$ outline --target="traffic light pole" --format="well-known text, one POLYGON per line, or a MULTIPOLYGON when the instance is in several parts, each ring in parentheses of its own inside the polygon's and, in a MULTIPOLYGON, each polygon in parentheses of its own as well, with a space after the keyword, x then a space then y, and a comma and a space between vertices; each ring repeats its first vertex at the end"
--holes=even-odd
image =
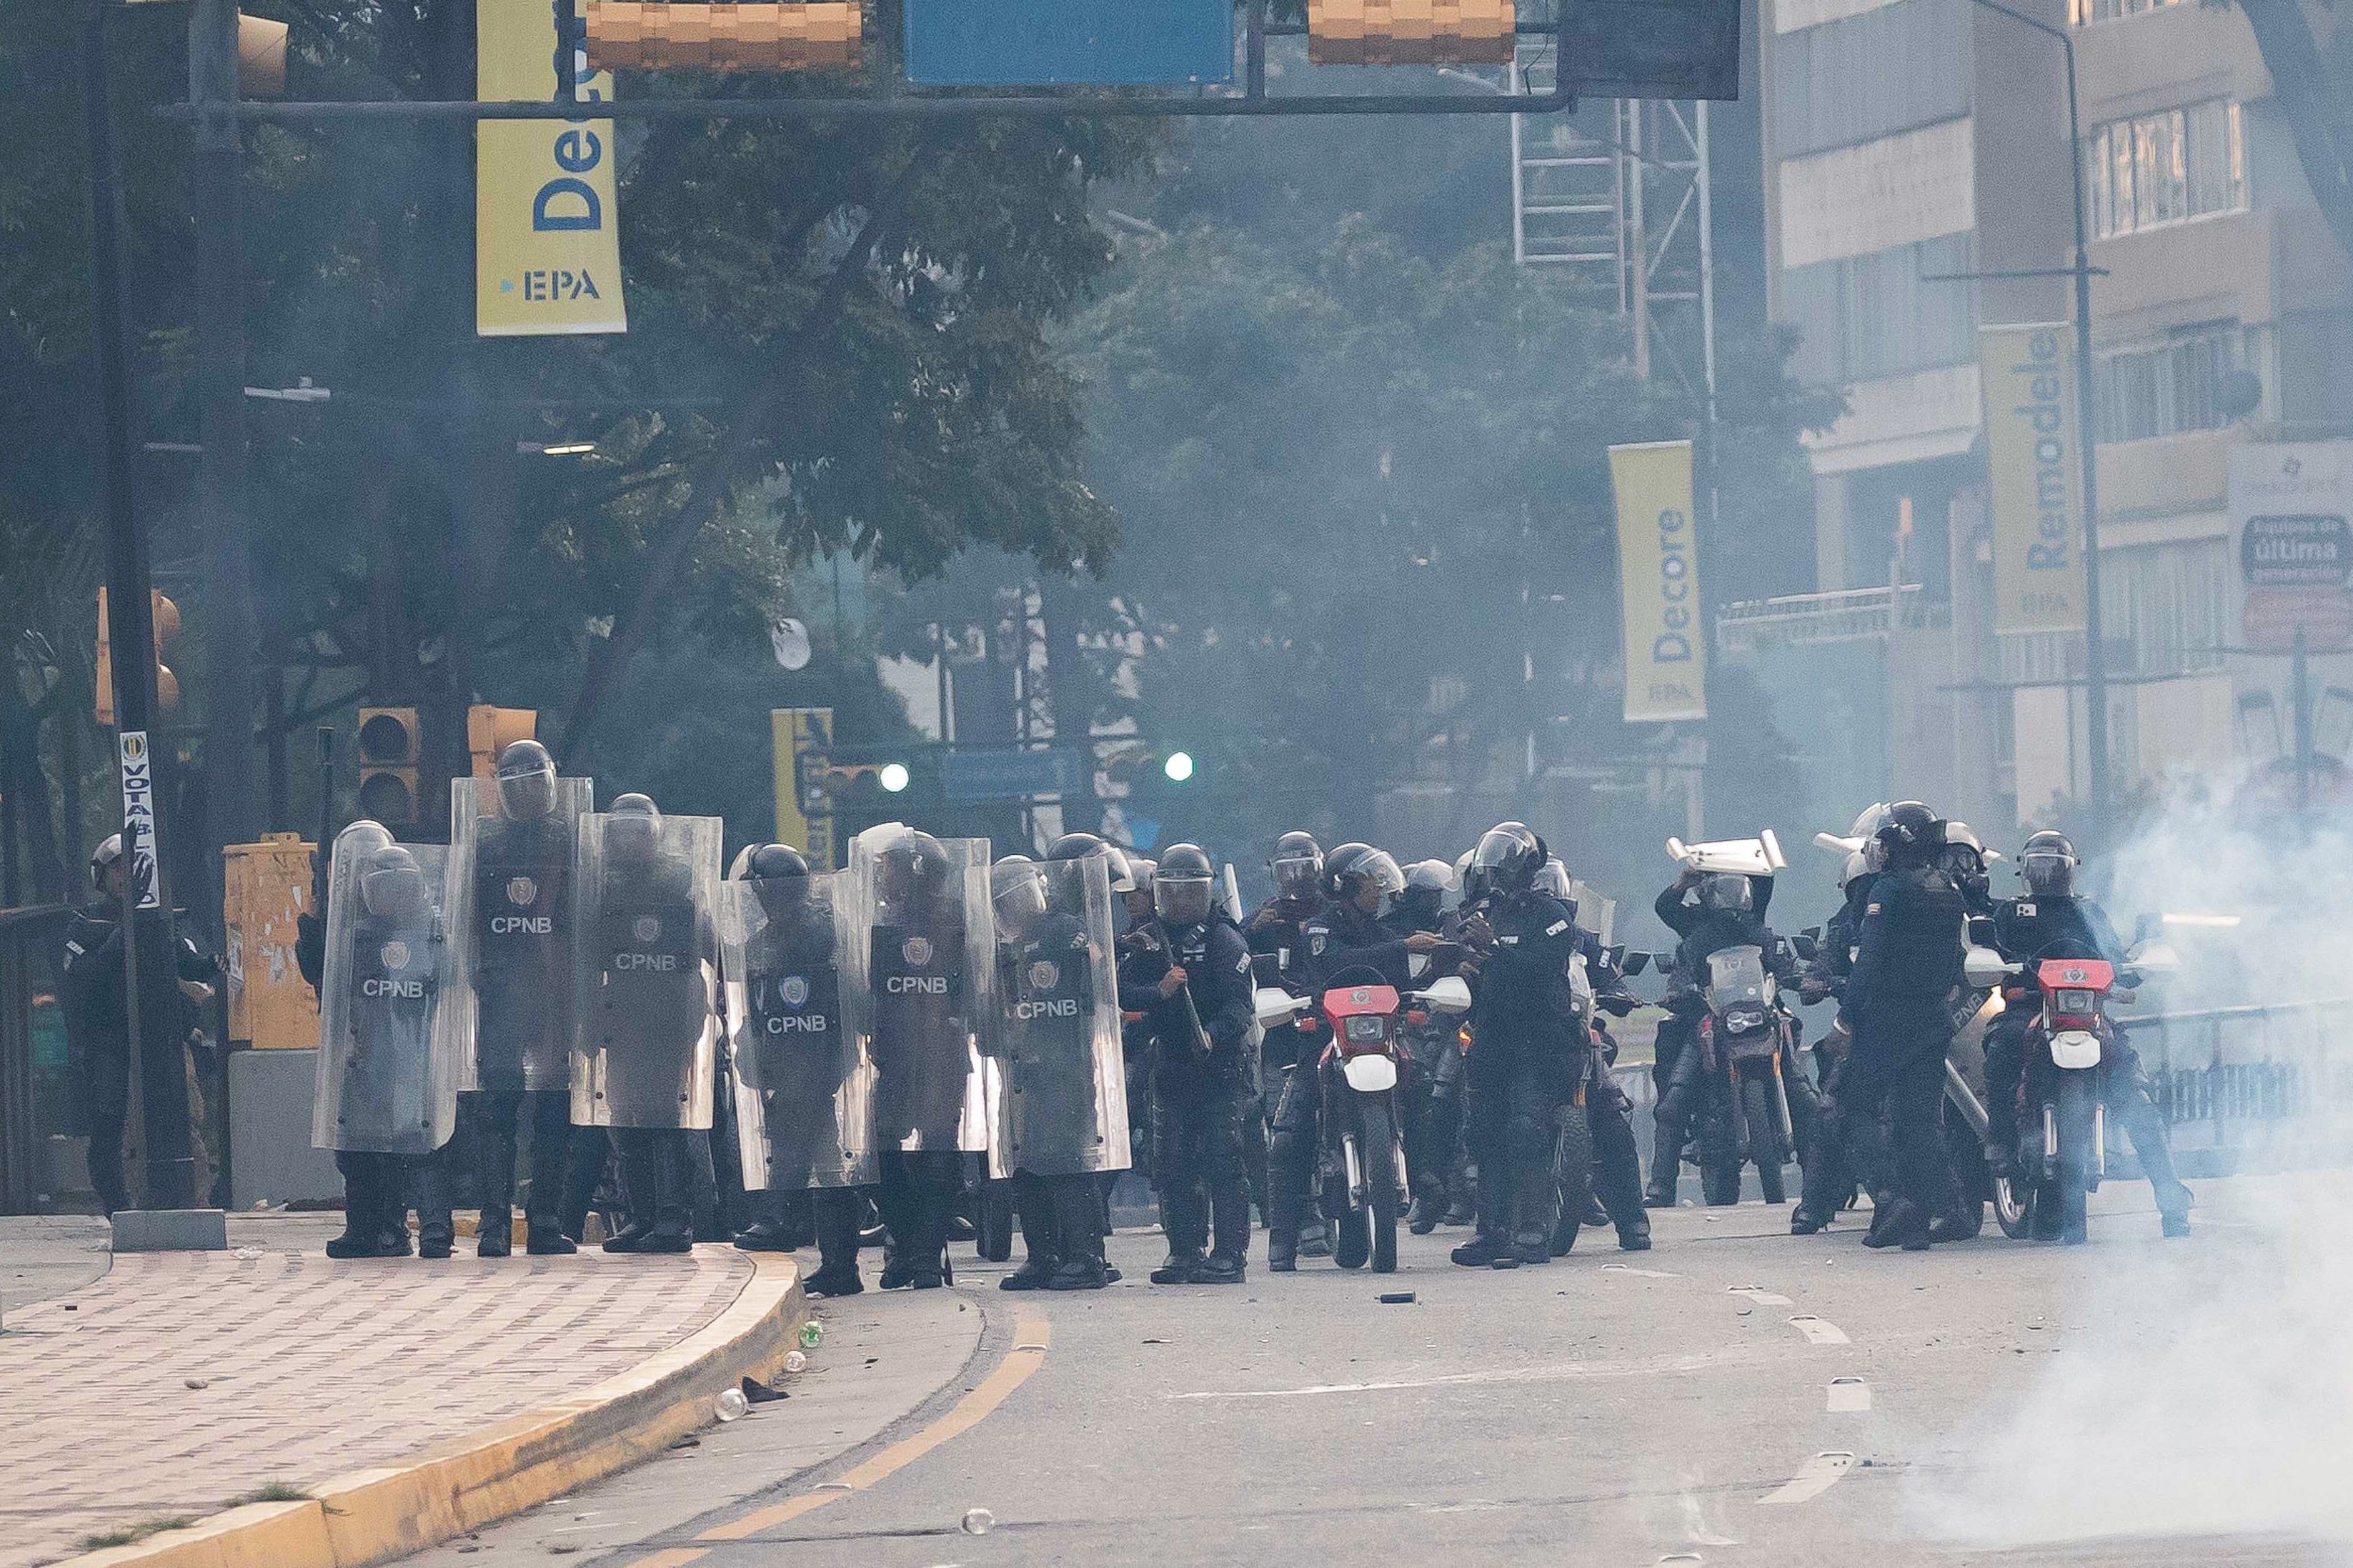
POLYGON ((135 1055, 146 1169, 144 1207, 178 1210, 193 1205, 194 1164, 183 1042, 177 1033, 171 902, 160 853, 162 801, 150 740, 157 710, 157 677, 147 541, 137 516, 132 483, 132 418, 121 302, 119 204, 108 91, 106 0, 90 0, 83 47, 85 128, 91 168, 93 330, 101 430, 101 487, 108 532, 109 626, 120 774, 123 805, 125 996, 129 1046, 135 1055))

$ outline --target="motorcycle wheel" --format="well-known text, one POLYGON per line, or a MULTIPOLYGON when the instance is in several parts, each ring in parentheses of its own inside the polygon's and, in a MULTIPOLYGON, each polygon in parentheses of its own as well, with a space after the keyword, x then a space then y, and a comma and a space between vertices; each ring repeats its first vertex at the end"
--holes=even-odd
POLYGON ((2095 1158, 2094 1121, 2097 1102, 2093 1073, 2071 1072, 2063 1077, 2058 1086, 2057 1106, 2060 1153, 2057 1184, 2059 1240, 2067 1245, 2080 1244, 2087 1240, 2087 1194, 2098 1173, 2092 1164, 2095 1158))
POLYGON ((1992 1209, 1995 1219, 2005 1236, 2011 1239, 2027 1239, 2031 1234, 2031 1203, 2012 1177, 2006 1176, 1992 1178, 1992 1209))
POLYGON ((1394 1273, 1397 1268, 1397 1231, 1403 1195, 1402 1165, 1394 1105, 1367 1106, 1364 1119, 1366 1142, 1362 1153, 1367 1193, 1364 1218, 1370 1267, 1375 1273, 1394 1273))
POLYGON ((1786 1204, 1785 1166, 1787 1152, 1782 1144, 1769 1085, 1762 1078, 1742 1079, 1739 1088, 1740 1112, 1747 1130, 1749 1152, 1756 1163, 1763 1201, 1769 1205, 1786 1204))
MULTIPOLYGON (((1739 1203, 1742 1161, 1734 1131, 1720 1115, 1711 1113, 1700 1132, 1698 1139, 1703 1193, 1705 1203, 1711 1206, 1731 1206, 1739 1203)), ((1732 1107, 1724 1108, 1727 1115, 1732 1107)))
POLYGON ((1344 1180, 1334 1179, 1325 1188, 1324 1217, 1333 1239, 1335 1263, 1343 1269, 1363 1268, 1369 1258, 1369 1208, 1355 1205, 1344 1180))
POLYGON ((1563 1106, 1555 1152, 1555 1181, 1560 1203, 1549 1250, 1554 1258, 1565 1257, 1572 1250, 1589 1206, 1593 1177, 1593 1151, 1591 1132, 1583 1108, 1573 1102, 1563 1106))
POLYGON ((979 1195, 976 1247, 978 1257, 986 1261, 1003 1262, 1010 1258, 1015 1219, 1011 1184, 1002 1180, 983 1180, 979 1195))

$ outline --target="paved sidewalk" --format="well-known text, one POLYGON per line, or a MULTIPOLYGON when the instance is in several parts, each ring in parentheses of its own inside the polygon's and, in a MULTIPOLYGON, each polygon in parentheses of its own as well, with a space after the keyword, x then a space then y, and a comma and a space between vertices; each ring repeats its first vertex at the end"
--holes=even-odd
POLYGON ((681 1343, 728 1309, 754 1279, 751 1260, 729 1249, 703 1248, 688 1257, 622 1258, 594 1252, 547 1259, 339 1262, 281 1246, 216 1253, 125 1255, 96 1283, 20 1308, 12 1298, 0 1341, 0 1568, 26 1568, 76 1554, 86 1538, 162 1519, 199 1519, 271 1484, 301 1489, 394 1460, 584 1392, 681 1343))

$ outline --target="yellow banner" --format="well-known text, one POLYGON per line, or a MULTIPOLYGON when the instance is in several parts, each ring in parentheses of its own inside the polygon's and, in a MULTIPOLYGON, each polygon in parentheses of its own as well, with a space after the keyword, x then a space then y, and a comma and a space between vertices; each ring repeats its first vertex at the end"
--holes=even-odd
MULTIPOLYGON (((611 121, 484 121, 477 128, 477 332, 480 337, 622 332, 627 327, 617 244, 613 122, 611 121)), ((562 9, 546 0, 478 0, 478 101, 552 100, 556 97, 561 50, 556 18, 562 9)), ((582 76, 577 93, 582 102, 609 100, 613 89, 609 72, 582 76)))
POLYGON ((1618 517, 1625 661, 1624 720, 1630 723, 1705 719, 1704 634, 1693 517, 1693 445, 1688 440, 1611 447, 1609 452, 1618 517))
POLYGON ((2084 625, 2084 572, 2082 555, 2081 458, 2066 323, 1986 326, 1979 334, 1993 529, 1994 629, 1999 633, 2081 631, 2084 625))
POLYGON ((772 710, 772 737, 777 841, 799 847, 814 870, 834 869, 833 818, 821 780, 831 748, 832 709, 827 708, 772 710))

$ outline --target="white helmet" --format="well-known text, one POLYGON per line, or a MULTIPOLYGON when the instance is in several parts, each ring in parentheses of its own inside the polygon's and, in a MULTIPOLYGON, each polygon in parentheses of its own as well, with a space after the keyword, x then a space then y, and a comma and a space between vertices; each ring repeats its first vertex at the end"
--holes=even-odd
POLYGON ((1848 853, 1838 877, 1838 887, 1843 893, 1856 879, 1869 874, 1871 868, 1865 851, 1860 848, 1848 853))

